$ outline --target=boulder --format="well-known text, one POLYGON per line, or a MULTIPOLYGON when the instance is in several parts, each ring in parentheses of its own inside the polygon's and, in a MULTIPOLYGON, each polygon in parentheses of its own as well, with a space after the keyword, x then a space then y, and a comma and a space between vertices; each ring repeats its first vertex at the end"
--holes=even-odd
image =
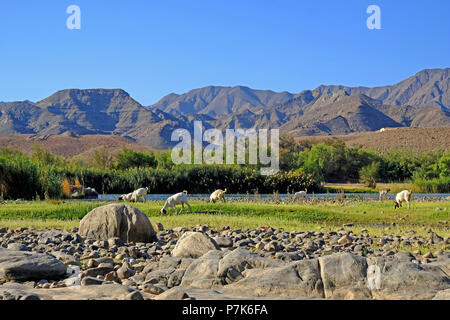
POLYGON ((24 281, 28 280, 55 279, 62 279, 66 274, 67 266, 55 258, 47 254, 26 252, 27 251, 17 251, 0 248, 0 278, 24 281))
MULTIPOLYGON (((8 283, 0 287, 0 296, 4 295, 5 291, 17 296, 38 295, 41 300, 116 300, 121 299, 128 294, 136 290, 119 284, 110 284, 104 283, 101 285, 91 285, 83 286, 77 289, 69 288, 39 289, 30 287, 20 283, 8 283)), ((151 297, 147 294, 143 293, 144 297, 151 297)))
POLYGON ((160 269, 149 272, 145 277, 145 281, 147 282, 163 284, 167 286, 168 282, 169 279, 171 275, 175 270, 175 268, 171 267, 170 267, 166 269, 160 269))
POLYGON ((214 286, 221 285, 222 283, 221 279, 217 277, 219 266, 219 261, 223 256, 225 252, 218 250, 211 250, 200 258, 193 261, 187 268, 182 279, 181 284, 183 286, 192 286, 202 288, 211 288, 214 286))
POLYGON ((411 262, 402 261, 394 257, 376 257, 368 259, 369 268, 377 268, 379 276, 379 285, 375 288, 371 290, 372 297, 376 299, 421 299, 419 300, 433 299, 439 291, 449 289, 450 285, 450 259, 426 264, 419 265, 411 262))
POLYGON ((227 254, 221 259, 219 263, 217 277, 221 279, 223 283, 230 283, 236 281, 240 277, 242 272, 247 269, 257 268, 258 269, 266 269, 272 267, 277 267, 282 265, 281 261, 263 257, 255 253, 253 253, 245 249, 239 248, 227 254))
POLYGON ((325 298, 340 299, 366 299, 371 297, 369 288, 366 281, 367 275, 367 262, 364 257, 348 253, 339 253, 318 258, 319 262, 324 289, 324 294, 325 298))
POLYGON ((212 239, 220 246, 218 247, 231 247, 233 246, 233 242, 231 238, 222 236, 216 236, 212 239))
POLYGON ((285 297, 288 296, 318 298, 323 298, 324 292, 319 267, 318 259, 312 259, 295 262, 292 262, 283 266, 264 269, 248 269, 243 272, 244 279, 225 286, 229 289, 246 292, 250 292, 254 295, 259 296, 277 295, 285 297))
POLYGON ((183 258, 198 258, 206 253, 211 250, 220 250, 220 248, 214 240, 205 234, 198 232, 185 232, 178 241, 175 246, 172 253, 173 256, 183 258))
POLYGON ((80 223, 79 233, 82 237, 87 238, 107 241, 112 238, 116 237, 125 242, 139 242, 144 243, 156 241, 156 234, 147 216, 139 210, 129 205, 119 204, 110 204, 93 209, 83 218, 80 223))

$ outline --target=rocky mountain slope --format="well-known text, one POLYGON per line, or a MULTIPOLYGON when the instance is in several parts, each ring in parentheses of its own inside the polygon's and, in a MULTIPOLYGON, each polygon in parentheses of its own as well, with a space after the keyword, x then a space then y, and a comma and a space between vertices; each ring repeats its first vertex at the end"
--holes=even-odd
POLYGON ((127 138, 139 143, 157 148, 168 148, 176 142, 170 142, 172 132, 179 127, 192 131, 192 120, 201 120, 206 128, 218 128, 223 130, 230 128, 280 128, 282 132, 290 133, 296 136, 303 135, 341 135, 356 132, 374 131, 386 127, 450 127, 450 109, 449 72, 450 68, 440 69, 424 70, 409 78, 394 85, 370 88, 365 87, 321 86, 313 90, 306 90, 296 94, 266 90, 256 90, 241 86, 231 87, 208 87, 192 90, 185 94, 170 94, 154 105, 145 107, 135 100, 126 92, 120 89, 73 89, 61 90, 39 102, 22 101, 6 103, 0 103, 0 134, 37 134, 44 135, 68 132, 81 135, 115 135, 127 138))

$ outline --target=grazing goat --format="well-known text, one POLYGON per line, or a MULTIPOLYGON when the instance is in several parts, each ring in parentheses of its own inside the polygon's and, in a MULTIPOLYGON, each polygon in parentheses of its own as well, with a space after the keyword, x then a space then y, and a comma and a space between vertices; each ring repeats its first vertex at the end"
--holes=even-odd
POLYGON ((133 190, 132 200, 133 202, 137 202, 140 200, 141 200, 146 203, 147 193, 150 191, 148 187, 144 188, 140 188, 134 191, 133 190))
POLYGON ((411 196, 412 195, 411 190, 404 190, 402 191, 396 195, 394 207, 394 209, 402 207, 401 206, 402 202, 404 202, 406 201, 408 206, 408 210, 410 208, 410 204, 411 196))
POLYGON ((187 193, 186 189, 185 191, 173 195, 167 199, 163 207, 160 212, 162 213, 160 214, 166 214, 168 208, 170 207, 171 211, 170 210, 171 214, 174 209, 177 214, 180 213, 184 210, 184 205, 185 203, 188 207, 190 212, 192 212, 191 208, 187 200, 187 193), (177 213, 176 204, 181 204, 182 206, 181 210, 177 213))
POLYGON ((307 189, 303 190, 305 191, 300 191, 295 193, 294 196, 294 200, 296 200, 300 198, 306 198, 307 196, 307 189))
POLYGON ((118 199, 119 201, 121 200, 129 202, 138 202, 139 200, 143 200, 141 201, 146 202, 147 195, 150 191, 151 190, 147 187, 145 188, 140 188, 136 190, 131 193, 121 195, 118 199))
POLYGON ((387 189, 385 189, 379 190, 379 200, 381 201, 383 199, 387 199, 387 195, 390 190, 389 188, 387 189))
POLYGON ((124 194, 119 197, 118 199, 119 201, 122 200, 127 202, 131 202, 132 200, 133 193, 127 193, 129 194, 124 194))
POLYGON ((223 200, 221 201, 226 202, 225 198, 225 194, 227 191, 226 187, 224 190, 219 189, 214 191, 210 196, 210 202, 215 203, 216 201, 223 200))

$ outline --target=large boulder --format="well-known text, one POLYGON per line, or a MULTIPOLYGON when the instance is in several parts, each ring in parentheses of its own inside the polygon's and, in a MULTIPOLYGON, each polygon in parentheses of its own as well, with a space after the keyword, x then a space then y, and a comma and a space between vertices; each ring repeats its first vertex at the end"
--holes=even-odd
POLYGON ((242 277, 242 272, 247 269, 265 269, 273 267, 277 267, 284 264, 282 261, 269 258, 263 257, 255 253, 242 248, 238 248, 227 254, 221 259, 219 263, 217 276, 221 279, 223 283, 231 283, 237 280, 242 277))
POLYGON ((317 259, 292 262, 281 266, 264 269, 247 269, 242 272, 244 278, 236 282, 227 285, 226 288, 239 291, 248 292, 252 292, 253 295, 260 296, 276 295, 284 297, 297 297, 324 298, 322 281, 319 268, 319 264, 317 259))
POLYGON ((93 209, 83 218, 80 223, 79 233, 82 237, 100 240, 106 240, 116 237, 125 242, 139 242, 144 243, 156 241, 156 234, 147 216, 139 210, 129 205, 121 204, 110 204, 93 209))
POLYGON ((206 253, 211 250, 220 250, 220 248, 214 240, 205 234, 200 232, 185 232, 178 241, 173 250, 172 255, 176 257, 185 258, 198 258, 206 253))
POLYGON ((21 251, 17 251, 0 248, 0 278, 23 281, 29 280, 56 279, 58 280, 63 278, 66 274, 67 266, 55 258, 47 254, 35 253, 21 251))
POLYGON ((376 299, 417 299, 424 300, 433 299, 438 293, 450 288, 450 259, 436 262, 419 265, 414 263, 401 261, 396 258, 382 257, 368 258, 369 268, 376 270, 378 275, 379 280, 376 287, 371 290, 372 297, 376 299))
MULTIPOLYGON (((77 289, 69 288, 37 289, 21 283, 6 283, 0 287, 0 297, 6 294, 18 297, 24 297, 30 295, 36 295, 42 300, 124 300, 130 294, 137 291, 129 287, 119 284, 104 283, 101 285, 87 285, 77 289)), ((152 295, 141 292, 141 293, 145 298, 149 299, 152 295)))
POLYGON ((367 263, 366 258, 348 253, 338 253, 318 258, 319 262, 324 289, 325 298, 340 299, 366 299, 371 297, 370 291, 366 281, 368 264, 367 263))

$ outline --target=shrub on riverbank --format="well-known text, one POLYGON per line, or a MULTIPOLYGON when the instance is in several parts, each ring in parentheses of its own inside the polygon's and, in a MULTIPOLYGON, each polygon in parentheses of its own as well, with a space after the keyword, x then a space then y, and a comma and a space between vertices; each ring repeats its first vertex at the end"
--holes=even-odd
POLYGON ((443 177, 429 180, 425 180, 419 179, 414 181, 414 184, 418 187, 419 187, 421 192, 426 193, 450 193, 450 176, 446 176, 448 177, 443 177))
POLYGON ((280 172, 275 175, 269 176, 260 175, 259 170, 236 166, 220 165, 181 165, 171 169, 139 168, 131 168, 126 170, 108 169, 96 169, 79 166, 61 165, 45 165, 41 163, 35 163, 25 156, 8 154, 0 157, 0 196, 6 199, 58 198, 70 196, 70 181, 79 181, 84 187, 92 187, 101 193, 128 193, 140 187, 149 187, 152 193, 173 193, 186 190, 190 193, 209 193, 218 188, 227 188, 229 193, 270 193, 277 192, 284 193, 306 189, 316 192, 323 191, 321 186, 311 176, 300 171, 296 172, 280 172))

